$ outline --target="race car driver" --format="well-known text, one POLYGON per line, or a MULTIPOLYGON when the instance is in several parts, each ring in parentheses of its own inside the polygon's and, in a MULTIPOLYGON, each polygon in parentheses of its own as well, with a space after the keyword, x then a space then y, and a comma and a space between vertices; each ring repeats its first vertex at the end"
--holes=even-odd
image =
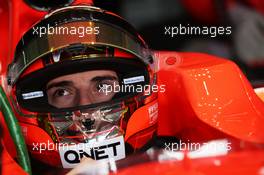
MULTIPOLYGON (((157 101, 155 93, 147 93, 147 89, 136 91, 123 90, 113 91, 114 87, 145 87, 155 84, 156 79, 153 56, 137 33, 125 22, 117 16, 93 7, 80 6, 63 8, 55 11, 34 26, 24 36, 17 47, 15 59, 9 68, 8 77, 12 92, 11 98, 19 119, 31 153, 33 157, 53 166, 62 166, 66 168, 72 167, 79 163, 82 157, 91 157, 97 160, 106 159, 120 159, 124 157, 124 139, 126 143, 126 152, 142 149, 148 146, 156 130, 156 115, 150 117, 149 114, 156 114, 157 101), (50 149, 49 145, 58 145, 58 149, 50 149), (98 99, 99 95, 104 98, 98 99)), ((181 121, 174 118, 166 123, 166 128, 173 128, 164 130, 170 132, 177 133, 175 125, 169 125, 176 122, 178 126, 181 121)), ((176 106, 181 99, 174 96, 167 100, 176 106)), ((204 136, 201 131, 198 135, 192 127, 189 131, 185 129, 184 133, 194 133, 200 137, 204 136)), ((195 125, 199 122, 193 118, 185 123, 195 125)), ((171 85, 177 84, 173 78, 169 80, 164 78, 163 81, 172 81, 171 85)), ((188 109, 186 103, 182 103, 185 107, 172 112, 188 109)), ((206 127, 198 124, 200 130, 204 131, 206 127)), ((172 61, 165 62, 168 66, 176 62, 172 61)), ((180 87, 170 86, 172 91, 180 87)), ((181 116, 172 114, 163 116, 181 116)), ((184 93, 180 89, 177 93, 184 93)), ((191 137, 185 137, 186 141, 191 137)), ((202 58, 196 55, 195 58, 202 58)), ((200 87, 196 85, 191 87, 200 87)))
POLYGON ((62 166, 66 168, 71 168, 78 164, 83 157, 90 157, 96 160, 107 159, 122 159, 130 152, 145 149, 155 134, 157 121, 149 122, 149 116, 145 114, 150 106, 156 106, 157 94, 150 89, 156 82, 154 59, 146 44, 130 25, 115 14, 90 6, 70 6, 53 11, 24 34, 16 49, 15 57, 8 70, 8 78, 9 84, 12 88, 12 94, 11 98, 18 118, 21 122, 21 126, 27 131, 26 140, 32 157, 52 166, 62 166))

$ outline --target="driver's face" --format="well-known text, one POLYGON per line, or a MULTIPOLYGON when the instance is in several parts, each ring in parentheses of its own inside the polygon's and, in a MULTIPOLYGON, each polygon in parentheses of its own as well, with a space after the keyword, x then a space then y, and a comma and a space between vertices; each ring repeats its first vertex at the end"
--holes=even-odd
POLYGON ((62 76, 56 78, 48 82, 47 87, 46 85, 47 90, 48 100, 49 104, 55 107, 60 108, 74 107, 84 105, 94 104, 96 103, 105 102, 111 100, 115 94, 115 92, 108 92, 102 91, 102 87, 114 86, 119 84, 117 75, 114 71, 106 70, 96 70, 94 71, 89 71, 78 73, 62 76))

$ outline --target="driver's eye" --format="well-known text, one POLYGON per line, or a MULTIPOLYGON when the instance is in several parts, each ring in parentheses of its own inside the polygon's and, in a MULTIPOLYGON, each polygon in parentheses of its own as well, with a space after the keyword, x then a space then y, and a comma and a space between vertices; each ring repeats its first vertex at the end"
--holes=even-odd
POLYGON ((56 97, 60 97, 70 95, 70 94, 69 90, 63 89, 58 89, 54 92, 53 96, 56 97))
POLYGON ((108 89, 113 85, 111 83, 107 82, 99 82, 96 84, 96 88, 99 92, 101 89, 108 89))
POLYGON ((94 88, 93 89, 93 93, 103 93, 107 91, 108 92, 110 92, 114 90, 114 86, 119 84, 118 83, 118 82, 114 80, 106 80, 102 81, 99 81, 96 83, 94 88))

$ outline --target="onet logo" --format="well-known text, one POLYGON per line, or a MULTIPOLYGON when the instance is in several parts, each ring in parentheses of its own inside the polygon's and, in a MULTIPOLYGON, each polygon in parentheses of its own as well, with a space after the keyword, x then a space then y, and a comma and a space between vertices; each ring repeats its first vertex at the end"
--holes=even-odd
POLYGON ((114 158, 116 155, 117 157, 117 146, 120 145, 120 142, 115 142, 117 143, 112 143, 107 145, 103 145, 103 146, 91 148, 87 151, 82 150, 69 150, 64 153, 64 160, 68 163, 73 164, 80 163, 80 161, 83 157, 87 157, 91 158, 95 160, 100 160, 109 158, 109 153, 107 153, 111 150, 113 153, 114 158))

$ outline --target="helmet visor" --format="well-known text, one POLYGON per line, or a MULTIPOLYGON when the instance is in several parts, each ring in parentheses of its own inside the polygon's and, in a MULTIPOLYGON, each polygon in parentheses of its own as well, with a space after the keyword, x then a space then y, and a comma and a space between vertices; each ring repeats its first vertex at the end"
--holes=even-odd
MULTIPOLYGON (((128 33, 121 29, 102 23, 98 22, 77 21, 75 22, 67 23, 57 26, 53 27, 48 24, 43 28, 48 30, 43 34, 33 34, 34 31, 30 31, 23 37, 18 46, 15 55, 15 59, 13 63, 9 67, 8 75, 11 84, 14 84, 23 71, 31 64, 35 61, 47 55, 55 52, 63 48, 69 47, 75 45, 103 46, 107 46, 120 49, 132 54, 142 60, 147 64, 148 64, 150 56, 150 52, 134 37, 128 33), (94 32, 87 34, 87 28, 98 29, 98 32, 94 32), (51 33, 51 29, 54 29, 51 33), (79 29, 79 33, 77 32, 79 29)), ((35 29, 39 27, 44 27, 42 26, 36 26, 35 29)))

